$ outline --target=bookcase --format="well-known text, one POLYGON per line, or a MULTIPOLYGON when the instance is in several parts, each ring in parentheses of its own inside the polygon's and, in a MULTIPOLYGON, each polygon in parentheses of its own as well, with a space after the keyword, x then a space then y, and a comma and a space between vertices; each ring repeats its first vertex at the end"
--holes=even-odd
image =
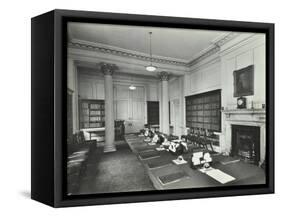
POLYGON ((200 94, 185 97, 186 101, 186 125, 187 127, 198 128, 202 128, 207 129, 213 131, 221 131, 221 90, 217 90, 213 91, 207 92, 200 94))
POLYGON ((105 118, 104 104, 104 100, 96 100, 80 99, 79 106, 80 104, 79 113, 80 114, 79 123, 80 129, 91 128, 98 128, 103 127, 105 126, 105 122, 104 118, 105 118))
MULTIPOLYGON (((104 100, 98 100, 80 99, 79 106, 80 104, 79 110, 80 116, 79 120, 80 124, 80 129, 87 129, 91 128, 92 129, 86 131, 90 134, 90 139, 94 139, 100 142, 100 141, 104 141, 105 131, 104 126, 105 128, 105 121, 104 100)), ((116 120, 114 121, 115 133, 115 139, 116 141, 124 139, 125 128, 124 121, 125 120, 116 120)))

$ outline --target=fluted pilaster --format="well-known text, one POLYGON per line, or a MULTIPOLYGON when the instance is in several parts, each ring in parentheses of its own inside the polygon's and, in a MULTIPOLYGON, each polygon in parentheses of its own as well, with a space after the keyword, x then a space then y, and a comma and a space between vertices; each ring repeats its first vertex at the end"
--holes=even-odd
POLYGON ((116 148, 114 142, 115 135, 114 124, 114 109, 113 88, 113 81, 112 76, 114 72, 117 68, 118 67, 114 64, 104 63, 100 63, 100 67, 101 71, 104 75, 104 79, 105 97, 105 141, 104 152, 111 152, 116 151, 116 148))
POLYGON ((161 104, 162 110, 162 114, 160 118, 162 118, 161 124, 162 122, 162 126, 161 128, 163 133, 168 134, 170 134, 169 123, 169 97, 168 82, 170 74, 168 72, 164 71, 163 71, 159 73, 159 77, 161 81, 162 99, 161 104))

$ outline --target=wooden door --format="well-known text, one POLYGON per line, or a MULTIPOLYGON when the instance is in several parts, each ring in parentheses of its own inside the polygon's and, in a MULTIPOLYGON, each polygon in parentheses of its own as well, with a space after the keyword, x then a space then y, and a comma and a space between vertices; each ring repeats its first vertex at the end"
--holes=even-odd
POLYGON ((115 119, 125 120, 125 133, 133 133, 137 132, 144 127, 145 117, 144 118, 145 108, 145 92, 143 87, 138 87, 134 90, 130 90, 128 85, 115 85, 114 88, 115 119))
POLYGON ((145 95, 144 88, 142 87, 138 87, 134 90, 130 90, 131 109, 131 113, 129 119, 130 123, 130 127, 127 131, 133 133, 141 131, 139 130, 142 129, 143 129, 145 120, 145 100, 144 93, 145 95))
POLYGON ((179 136, 180 136, 181 132, 180 119, 180 104, 179 99, 174 99, 173 101, 172 99, 171 108, 171 123, 173 126, 173 134, 179 136))

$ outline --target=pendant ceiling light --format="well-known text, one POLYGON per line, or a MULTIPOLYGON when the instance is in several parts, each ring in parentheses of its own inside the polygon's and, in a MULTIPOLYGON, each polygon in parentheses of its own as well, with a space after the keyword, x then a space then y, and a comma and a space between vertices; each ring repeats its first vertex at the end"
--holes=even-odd
POLYGON ((133 78, 131 78, 131 85, 129 87, 130 90, 135 90, 136 88, 137 87, 133 85, 133 78))
POLYGON ((136 88, 132 83, 129 87, 130 90, 135 90, 136 88))
POLYGON ((152 72, 156 70, 158 68, 154 66, 152 64, 152 47, 151 42, 152 32, 149 32, 150 42, 150 65, 146 66, 146 70, 152 72))

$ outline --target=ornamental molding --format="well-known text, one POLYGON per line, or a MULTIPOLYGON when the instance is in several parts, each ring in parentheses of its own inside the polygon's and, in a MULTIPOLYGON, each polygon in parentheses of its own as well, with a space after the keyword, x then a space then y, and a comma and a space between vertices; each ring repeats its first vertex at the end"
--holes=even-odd
POLYGON ((224 35, 219 37, 214 40, 210 46, 203 50, 189 62, 189 66, 193 66, 212 55, 221 51, 221 47, 238 36, 239 35, 241 34, 233 32, 232 32, 230 33, 224 34, 224 35))
POLYGON ((170 76, 170 74, 169 73, 165 71, 161 71, 158 75, 161 81, 168 81, 170 76))
POLYGON ((218 46, 212 46, 212 47, 208 49, 202 54, 189 62, 189 66, 193 66, 205 59, 214 54, 220 51, 220 47, 218 46))
POLYGON ((99 63, 99 65, 101 70, 104 75, 112 75, 117 68, 118 67, 114 64, 107 63, 103 62, 99 63))
POLYGON ((188 63, 183 61, 174 60, 170 58, 152 57, 152 59, 151 59, 149 55, 144 54, 137 52, 127 50, 115 47, 107 46, 103 44, 90 43, 76 40, 75 41, 69 42, 68 45, 71 48, 76 48, 93 51, 97 52, 108 53, 114 55, 132 58, 141 60, 145 61, 149 61, 151 60, 153 61, 151 62, 166 64, 182 66, 188 66, 188 63))
POLYGON ((218 37, 214 40, 210 46, 200 52, 195 57, 190 60, 184 61, 174 59, 170 58, 158 57, 153 57, 150 59, 149 55, 142 53, 124 49, 103 44, 96 43, 85 41, 74 39, 70 42, 68 42, 68 48, 75 48, 92 51, 106 53, 119 56, 132 58, 144 61, 148 61, 152 60, 152 62, 165 64, 182 66, 189 67, 195 65, 205 59, 216 53, 220 52, 222 46, 235 38, 240 35, 239 33, 231 32, 218 37))
POLYGON ((241 34, 236 32, 232 32, 227 34, 226 34, 218 38, 213 41, 214 44, 220 47, 227 43, 228 42, 232 40, 241 34))

